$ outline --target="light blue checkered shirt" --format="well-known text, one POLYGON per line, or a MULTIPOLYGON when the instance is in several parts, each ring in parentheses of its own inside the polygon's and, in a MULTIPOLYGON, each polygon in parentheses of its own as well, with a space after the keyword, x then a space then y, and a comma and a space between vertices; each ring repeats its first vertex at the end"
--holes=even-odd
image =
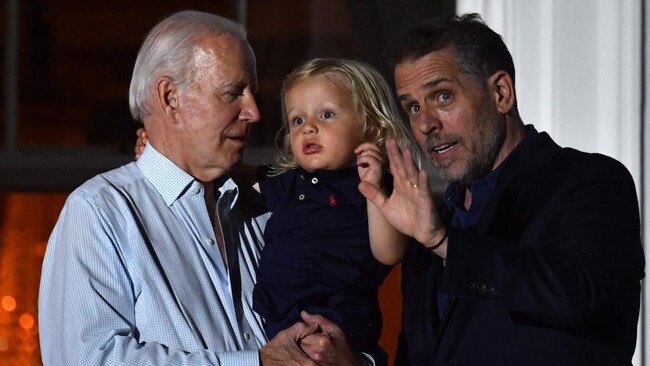
POLYGON ((263 246, 262 233, 269 214, 262 211, 255 212, 241 204, 238 188, 230 179, 219 188, 218 210, 228 253, 230 274, 224 265, 204 201, 204 186, 148 145, 138 161, 97 176, 85 183, 70 195, 49 240, 43 266, 39 298, 39 317, 41 352, 45 365, 252 365, 259 365, 258 349, 266 343, 261 319, 253 312, 251 298, 259 256, 263 246))

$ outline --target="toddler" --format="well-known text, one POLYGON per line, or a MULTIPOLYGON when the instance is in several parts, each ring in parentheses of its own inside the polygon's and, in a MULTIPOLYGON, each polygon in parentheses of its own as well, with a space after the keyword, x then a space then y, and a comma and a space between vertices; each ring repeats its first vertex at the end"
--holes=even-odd
POLYGON ((385 178, 383 144, 387 137, 395 138, 402 149, 413 149, 409 130, 400 117, 389 87, 381 75, 368 65, 357 61, 334 59, 314 59, 297 68, 287 76, 281 91, 284 145, 277 163, 268 174, 259 174, 261 192, 267 208, 273 213, 267 224, 264 234, 266 246, 262 252, 253 299, 254 310, 264 317, 267 335, 270 339, 279 331, 299 321, 301 310, 321 314, 339 325, 359 349, 372 355, 378 364, 385 363, 385 356, 378 346, 382 323, 376 293, 392 265, 400 261, 407 239, 385 221, 380 212, 361 195, 357 188, 361 179, 390 190, 390 180, 385 178))
MULTIPOLYGON (((386 80, 373 68, 362 62, 339 59, 313 59, 294 70, 286 78, 281 91, 283 123, 280 133, 284 143, 274 167, 254 167, 243 163, 233 177, 240 186, 250 185, 259 190, 267 208, 272 213, 264 232, 265 246, 261 255, 253 297, 253 308, 264 318, 267 337, 271 339, 280 331, 301 320, 300 311, 322 315, 334 322, 345 332, 356 347, 374 358, 377 365, 386 364, 386 354, 377 346, 383 324, 377 298, 378 289, 393 264, 401 261, 406 245, 406 238, 389 224, 373 204, 368 204, 357 188, 361 179, 385 190, 391 188, 391 179, 384 171, 384 143, 387 138, 394 138, 401 149, 409 149, 416 154, 410 130, 403 122, 386 80)), ((138 145, 147 138, 139 131, 138 145)))

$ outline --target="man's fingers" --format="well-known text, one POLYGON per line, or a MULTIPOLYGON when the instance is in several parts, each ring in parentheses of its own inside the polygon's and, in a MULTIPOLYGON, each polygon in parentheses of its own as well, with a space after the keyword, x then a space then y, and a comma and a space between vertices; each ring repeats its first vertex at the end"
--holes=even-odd
MULTIPOLYGON (((319 327, 317 323, 307 323, 299 322, 280 332, 263 347, 260 351, 263 366, 288 365, 315 366, 316 362, 309 358, 312 356, 308 354, 300 347, 302 340, 319 331, 319 327)), ((318 348, 312 352, 314 353, 323 352, 318 348)))
POLYGON ((364 197, 378 207, 382 207, 385 201, 386 201, 386 197, 384 193, 376 187, 370 183, 365 181, 361 181, 358 187, 359 190, 364 197))
POLYGON ((428 197, 432 195, 429 189, 428 180, 428 176, 426 172, 427 171, 421 170, 423 171, 419 171, 417 178, 418 184, 419 187, 423 187, 424 188, 420 190, 422 194, 428 197))
POLYGON ((316 323, 306 323, 298 322, 293 325, 287 329, 288 335, 297 342, 306 337, 310 335, 320 331, 319 325, 316 323))
POLYGON ((409 178, 405 169, 404 164, 404 158, 402 153, 399 149, 394 139, 388 139, 386 143, 387 155, 389 160, 389 164, 390 170, 393 176, 394 186, 396 187, 400 185, 405 183, 409 183, 409 178))
POLYGON ((333 345, 333 340, 331 336, 327 333, 318 333, 305 337, 300 343, 300 347, 308 356, 314 360, 318 361, 323 360, 326 356, 328 350, 332 349, 333 345))
POLYGON ((415 166, 413 162, 412 154, 410 150, 405 150, 403 153, 403 163, 404 169, 409 183, 415 184, 418 180, 418 176, 419 170, 415 166))
POLYGON ((334 323, 325 317, 321 315, 317 314, 311 314, 306 311, 302 311, 301 314, 302 319, 306 323, 310 325, 315 325, 319 327, 323 333, 333 334, 341 331, 339 327, 334 323))

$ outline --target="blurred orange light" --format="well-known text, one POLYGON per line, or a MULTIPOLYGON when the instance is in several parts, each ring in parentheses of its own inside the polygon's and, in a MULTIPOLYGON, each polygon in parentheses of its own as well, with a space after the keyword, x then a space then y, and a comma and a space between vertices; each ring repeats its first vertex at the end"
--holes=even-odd
POLYGON ((7 339, 3 337, 0 337, 0 352, 2 352, 7 351, 9 347, 9 343, 7 339))
POLYGON ((3 297, 1 301, 3 309, 10 312, 16 309, 16 301, 13 296, 8 295, 3 297))
POLYGON ((24 341, 22 346, 26 351, 30 353, 34 352, 37 348, 38 347, 38 343, 36 340, 32 339, 27 339, 29 340, 24 341))
POLYGON ((31 333, 29 329, 21 328, 16 328, 15 331, 15 335, 20 339, 24 341, 30 338, 31 337, 31 333))
POLYGON ((0 325, 5 325, 10 323, 11 319, 11 317, 9 313, 2 311, 4 312, 0 312, 0 325))
POLYGON ((30 329, 34 326, 35 322, 34 318, 31 314, 25 313, 19 317, 19 323, 22 328, 26 329, 30 329))

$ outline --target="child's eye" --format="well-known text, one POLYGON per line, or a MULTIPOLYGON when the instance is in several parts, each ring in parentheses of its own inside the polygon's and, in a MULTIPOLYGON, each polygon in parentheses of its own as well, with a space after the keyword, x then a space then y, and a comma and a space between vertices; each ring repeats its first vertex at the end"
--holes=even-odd
POLYGON ((297 126, 299 126, 303 124, 304 123, 304 119, 301 117, 296 117, 292 119, 292 125, 297 126))
POLYGON ((325 111, 323 114, 323 118, 326 119, 334 118, 335 114, 333 112, 329 111, 325 111))

